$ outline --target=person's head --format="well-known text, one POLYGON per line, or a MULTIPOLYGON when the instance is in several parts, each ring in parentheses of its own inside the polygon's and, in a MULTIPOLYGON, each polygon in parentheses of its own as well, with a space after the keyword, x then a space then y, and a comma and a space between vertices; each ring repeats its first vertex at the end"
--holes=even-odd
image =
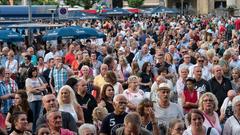
POLYGON ((59 91, 58 96, 57 94, 57 99, 60 106, 64 104, 71 104, 73 105, 77 103, 74 91, 70 86, 66 85, 64 85, 64 87, 63 85, 59 91))
POLYGON ((103 61, 104 64, 108 65, 109 70, 110 70, 114 69, 115 63, 115 61, 113 57, 109 56, 108 56, 104 58, 103 61))
POLYGON ((24 112, 14 112, 11 118, 12 118, 11 120, 12 128, 15 129, 22 131, 26 131, 28 128, 27 114, 24 112))
POLYGON ((113 85, 117 83, 117 78, 116 74, 112 71, 107 71, 104 77, 104 80, 109 83, 113 85))
POLYGON ((136 62, 132 62, 131 66, 132 70, 132 71, 134 75, 138 73, 140 69, 138 63, 136 62))
POLYGON ((97 135, 96 127, 92 124, 86 123, 82 125, 81 125, 78 130, 78 134, 81 135, 97 135))
POLYGON ((124 67, 126 67, 128 63, 125 57, 126 56, 120 56, 119 59, 119 64, 124 67))
POLYGON ((189 71, 187 67, 183 67, 179 69, 179 73, 181 78, 187 78, 189 71))
POLYGON ((164 61, 171 62, 168 64, 172 64, 173 62, 173 57, 171 53, 165 53, 164 57, 164 61))
POLYGON ((9 69, 5 69, 5 74, 4 78, 5 80, 9 80, 11 77, 11 71, 9 69))
POLYGON ((203 66, 203 65, 205 58, 204 56, 199 56, 197 59, 197 65, 202 66, 203 66))
POLYGON ((89 69, 90 71, 89 66, 85 65, 84 64, 81 68, 82 73, 84 76, 88 76, 89 74, 89 69))
POLYGON ((237 94, 235 90, 229 90, 227 94, 228 97, 231 102, 232 100, 237 94))
POLYGON ((95 107, 92 113, 93 121, 103 121, 103 120, 108 114, 108 112, 106 108, 104 107, 95 107))
POLYGON ((119 94, 115 96, 114 95, 113 104, 114 108, 114 112, 117 114, 123 114, 121 113, 125 112, 125 110, 127 106, 127 102, 128 102, 126 98, 123 94, 119 94))
POLYGON ((232 101, 232 104, 233 110, 236 116, 237 115, 239 118, 240 114, 240 96, 238 95, 239 96, 235 96, 232 101))
POLYGON ((141 49, 143 54, 147 54, 149 50, 148 46, 149 45, 145 44, 141 47, 143 48, 141 49))
POLYGON ((219 57, 217 56, 213 56, 212 61, 213 66, 214 65, 218 65, 219 61, 219 57))
POLYGON ((28 69, 28 78, 31 78, 39 76, 38 75, 38 71, 37 67, 32 67, 28 69))
POLYGON ((28 64, 31 62, 31 55, 26 55, 24 58, 25 63, 28 64))
POLYGON ((9 48, 7 47, 3 47, 2 52, 4 55, 7 55, 8 51, 9 53, 9 48))
POLYGON ((14 51, 12 50, 11 49, 8 53, 8 59, 11 60, 14 58, 14 51))
POLYGON ((59 108, 58 107, 58 103, 56 97, 52 94, 48 94, 42 97, 42 99, 43 106, 46 110, 47 112, 51 110, 59 108))
POLYGON ((172 119, 169 123, 168 135, 182 135, 184 130, 184 122, 180 119, 172 119))
POLYGON ((194 78, 199 80, 202 76, 202 67, 200 66, 195 66, 193 70, 194 78))
POLYGON ((127 114, 124 119, 124 135, 136 135, 140 134, 141 123, 141 119, 140 115, 136 112, 131 112, 127 114))
POLYGON ((141 115, 139 116, 144 116, 149 114, 149 110, 152 109, 153 109, 153 102, 150 100, 146 98, 144 99, 139 103, 137 107, 137 112, 141 115))
POLYGON ((166 76, 168 73, 168 68, 164 67, 159 67, 158 72, 160 76, 166 77, 166 76))
POLYGON ((96 52, 91 52, 91 57, 90 55, 91 60, 97 60, 97 56, 96 52))
POLYGON ((44 64, 44 59, 41 55, 39 58, 38 56, 38 64, 44 64))
POLYGON ((221 78, 223 75, 223 70, 221 66, 219 65, 215 65, 213 68, 213 73, 215 78, 221 78))
POLYGON ((112 84, 107 84, 103 85, 101 92, 101 98, 102 100, 106 100, 113 99, 114 95, 114 89, 112 84))
POLYGON ((234 79, 238 79, 240 76, 240 70, 238 68, 234 68, 232 71, 232 78, 234 79))
POLYGON ((224 51, 223 55, 223 59, 228 60, 231 58, 232 54, 230 49, 226 49, 228 50, 224 51))
POLYGON ((27 50, 28 54, 30 55, 34 55, 34 51, 33 47, 29 47, 27 50))
POLYGON ((185 63, 189 64, 191 60, 191 58, 189 54, 185 54, 183 57, 184 63, 185 63))
POLYGON ((158 96, 160 100, 158 101, 163 102, 169 102, 170 98, 170 90, 171 90, 170 86, 166 83, 162 83, 158 86, 157 93, 158 91, 158 96))
POLYGON ((196 80, 194 78, 190 77, 189 76, 186 80, 186 86, 189 90, 193 90, 195 87, 196 80))
POLYGON ((62 116, 61 112, 55 109, 52 110, 48 111, 50 112, 47 112, 46 116, 46 120, 48 125, 51 131, 52 130, 59 131, 60 129, 61 127, 62 129, 62 116))
POLYGON ((36 135, 50 135, 50 129, 49 128, 46 124, 42 124, 38 126, 36 130, 36 135))
POLYGON ((62 57, 59 55, 55 55, 54 58, 54 63, 57 67, 58 64, 63 62, 62 57))
POLYGON ((83 79, 79 79, 77 85, 77 92, 82 94, 86 94, 87 90, 87 82, 83 79))
POLYGON ((158 77, 157 75, 156 81, 157 85, 160 85, 162 83, 166 83, 167 81, 165 77, 160 75, 158 77))
POLYGON ((129 77, 128 80, 128 84, 129 88, 131 88, 133 90, 137 89, 139 85, 139 78, 137 76, 133 75, 129 77))
POLYGON ((205 119, 203 114, 202 111, 201 111, 197 109, 192 109, 187 115, 187 119, 189 124, 193 127, 198 128, 202 128, 203 123, 205 119))
POLYGON ((107 72, 108 70, 108 65, 106 64, 102 64, 100 68, 100 72, 103 77, 107 72))
POLYGON ((145 62, 142 67, 142 72, 144 72, 145 73, 150 71, 151 70, 151 66, 150 62, 145 62))
POLYGON ((205 93, 200 97, 199 102, 199 110, 204 111, 208 110, 213 111, 217 111, 218 107, 218 101, 215 95, 214 96, 211 92, 207 92, 205 93))
POLYGON ((26 91, 24 90, 19 90, 17 91, 16 91, 14 99, 14 103, 17 107, 19 104, 23 110, 23 111, 27 112, 29 109, 28 100, 27 102, 28 97, 26 91))

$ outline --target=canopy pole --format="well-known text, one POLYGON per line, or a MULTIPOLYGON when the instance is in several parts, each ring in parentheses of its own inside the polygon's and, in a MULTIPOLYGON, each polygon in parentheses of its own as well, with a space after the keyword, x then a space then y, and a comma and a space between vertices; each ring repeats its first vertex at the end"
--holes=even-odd
MULTIPOLYGON (((28 11, 29 23, 33 22, 32 21, 32 1, 30 0, 28 0, 28 11)), ((32 40, 31 38, 32 34, 31 29, 29 26, 28 31, 28 44, 30 47, 32 40)))

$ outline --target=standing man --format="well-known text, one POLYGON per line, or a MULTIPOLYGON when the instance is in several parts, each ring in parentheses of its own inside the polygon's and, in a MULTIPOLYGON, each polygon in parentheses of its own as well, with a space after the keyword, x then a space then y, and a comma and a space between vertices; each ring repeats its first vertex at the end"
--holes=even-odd
POLYGON ((52 90, 52 93, 58 93, 58 92, 63 85, 65 84, 69 77, 69 76, 73 75, 73 71, 66 65, 65 66, 62 62, 62 57, 58 55, 57 54, 54 58, 54 61, 55 65, 52 69, 49 74, 50 81, 50 85, 52 90), (54 86, 53 88, 52 82, 54 82, 54 86))
POLYGON ((11 79, 11 71, 7 69, 5 71, 5 75, 4 79, 5 85, 8 91, 11 91, 9 92, 14 93, 18 90, 18 86, 16 82, 14 81, 16 80, 11 79))
POLYGON ((9 110, 9 109, 13 103, 12 98, 14 98, 14 94, 9 91, 6 86, 4 82, 5 70, 4 66, 3 68, 2 66, 0 69, 0 98, 3 102, 2 103, 3 106, 2 107, 1 112, 6 116, 9 110))
POLYGON ((198 66, 195 66, 193 70, 194 79, 196 80, 195 87, 196 85, 196 89, 199 95, 200 94, 206 93, 205 92, 210 90, 210 86, 208 82, 206 80, 202 78, 202 67, 198 66))
POLYGON ((170 121, 175 118, 183 119, 184 115, 183 116, 183 111, 178 104, 170 102, 170 90, 171 92, 170 86, 166 83, 161 83, 157 91, 158 91, 159 101, 156 103, 154 105, 155 116, 158 122, 158 126, 159 124, 161 134, 166 134, 169 126, 169 121, 170 121))
POLYGON ((224 99, 227 97, 227 92, 232 89, 232 87, 231 83, 229 79, 223 76, 223 68, 221 66, 217 65, 213 67, 213 71, 214 77, 209 80, 210 88, 208 91, 209 92, 211 92, 217 97, 218 101, 218 112, 219 114, 219 109, 220 109, 222 104, 223 104, 224 99))
POLYGON ((95 107, 97 107, 97 103, 95 99, 92 95, 87 93, 87 82, 85 80, 81 79, 80 79, 76 85, 77 85, 77 89, 76 96, 77 101, 81 106, 83 109, 84 115, 84 119, 86 123, 92 123, 92 113, 95 107))
POLYGON ((102 125, 100 131, 100 135, 114 135, 117 128, 121 127, 123 125, 125 116, 128 114, 125 112, 127 104, 127 100, 125 96, 123 94, 119 94, 115 96, 113 100, 114 112, 105 117, 102 123, 102 125))

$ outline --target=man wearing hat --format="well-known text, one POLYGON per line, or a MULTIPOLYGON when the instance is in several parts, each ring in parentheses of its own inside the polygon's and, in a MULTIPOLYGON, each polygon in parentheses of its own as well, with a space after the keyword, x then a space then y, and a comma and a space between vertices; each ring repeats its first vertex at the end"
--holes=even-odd
POLYGON ((158 90, 157 88, 157 92, 159 99, 158 103, 155 103, 154 105, 155 115, 158 122, 158 124, 160 128, 161 134, 166 134, 167 129, 170 121, 175 118, 178 118, 183 119, 183 111, 181 107, 178 104, 170 102, 170 90, 171 92, 170 86, 166 83, 162 83, 159 86, 158 90))

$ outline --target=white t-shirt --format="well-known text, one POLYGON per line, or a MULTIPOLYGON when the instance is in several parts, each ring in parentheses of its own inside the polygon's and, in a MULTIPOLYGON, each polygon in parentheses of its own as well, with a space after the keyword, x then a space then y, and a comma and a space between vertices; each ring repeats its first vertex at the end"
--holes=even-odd
POLYGON ((169 123, 169 121, 176 118, 183 119, 184 115, 183 116, 183 111, 179 105, 175 103, 170 102, 169 107, 167 108, 163 108, 159 106, 159 103, 154 103, 154 110, 155 116, 158 122, 158 124, 161 124, 167 127, 168 127, 169 123))
POLYGON ((239 135, 240 131, 240 125, 237 120, 236 120, 234 116, 231 116, 230 119, 229 117, 225 123, 222 135, 239 135))
MULTIPOLYGON (((192 135, 191 126, 189 126, 183 133, 183 135, 192 135)), ((215 128, 212 128, 210 134, 211 135, 220 135, 215 128)), ((207 135, 207 130, 209 129, 204 126, 205 127, 205 131, 206 135, 207 135)))

